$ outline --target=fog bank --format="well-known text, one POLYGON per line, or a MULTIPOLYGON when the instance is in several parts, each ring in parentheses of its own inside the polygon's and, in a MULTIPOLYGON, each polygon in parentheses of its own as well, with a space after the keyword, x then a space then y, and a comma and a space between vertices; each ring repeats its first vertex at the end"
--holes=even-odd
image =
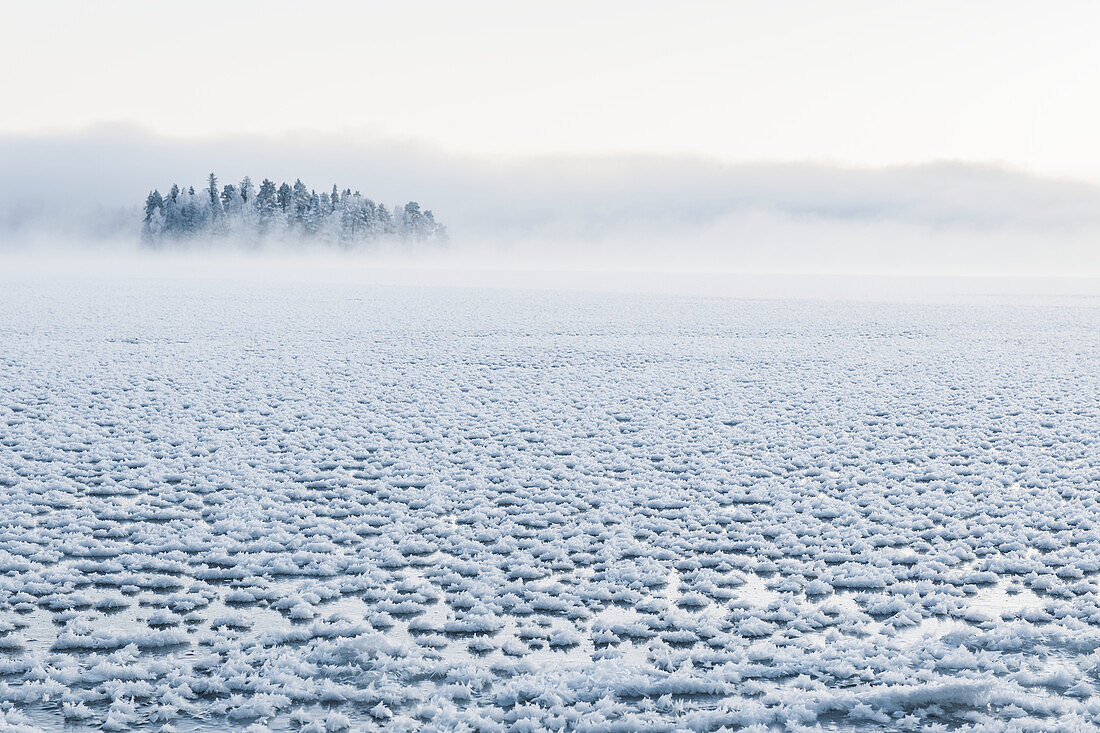
MULTIPOLYGON (((364 257, 424 267, 630 271, 838 273, 1035 276, 1100 275, 1100 188, 1083 182, 1039 177, 993 165, 952 162, 873 169, 844 167, 821 162, 731 164, 707 159, 644 156, 487 159, 461 156, 409 141, 304 134, 265 138, 243 137, 191 140, 160 137, 135 128, 108 126, 73 134, 0 137, 0 236, 6 248, 56 252, 136 248, 141 204, 149 190, 177 184, 200 186, 211 169, 226 183, 244 177, 301 180, 321 192, 337 181, 385 204, 417 200, 448 227, 453 240, 446 250, 368 252, 364 257)), ((219 241, 197 244, 199 249, 229 250, 236 243, 219 241)))

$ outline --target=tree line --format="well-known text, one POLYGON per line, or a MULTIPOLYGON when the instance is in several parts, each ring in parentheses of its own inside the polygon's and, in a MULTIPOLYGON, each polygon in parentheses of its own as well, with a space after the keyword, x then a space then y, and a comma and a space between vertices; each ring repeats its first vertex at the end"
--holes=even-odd
POLYGON ((397 239, 421 242, 438 242, 446 239, 446 228, 436 221, 432 212, 413 202, 390 209, 346 188, 341 192, 334 184, 332 191, 319 194, 297 179, 292 186, 284 182, 278 185, 266 177, 257 189, 247 176, 237 184, 227 184, 219 189, 217 176, 211 172, 206 188, 197 192, 192 186, 185 190, 174 184, 165 196, 155 189, 146 198, 142 231, 143 240, 150 244, 197 237, 234 235, 258 241, 265 239, 307 239, 351 245, 382 239, 397 239))

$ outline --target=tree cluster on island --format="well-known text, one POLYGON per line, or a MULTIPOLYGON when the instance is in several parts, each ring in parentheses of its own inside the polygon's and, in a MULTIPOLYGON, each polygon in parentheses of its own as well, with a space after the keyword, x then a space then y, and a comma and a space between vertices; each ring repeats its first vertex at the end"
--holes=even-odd
POLYGON ((233 236, 256 242, 264 240, 313 240, 350 246, 373 241, 390 239, 421 242, 440 242, 446 240, 446 228, 436 221, 432 212, 413 202, 390 209, 346 188, 342 192, 334 185, 331 192, 316 193, 298 180, 292 185, 264 179, 257 189, 247 175, 239 184, 227 184, 219 190, 217 177, 211 172, 206 189, 196 192, 193 186, 185 190, 174 184, 165 196, 154 189, 145 200, 142 240, 153 245, 168 241, 210 236, 233 236))

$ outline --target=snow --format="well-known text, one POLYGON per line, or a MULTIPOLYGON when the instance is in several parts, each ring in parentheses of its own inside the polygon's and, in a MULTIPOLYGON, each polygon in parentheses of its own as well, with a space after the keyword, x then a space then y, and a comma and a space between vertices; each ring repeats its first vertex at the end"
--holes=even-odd
POLYGON ((1099 526, 1100 312, 1095 303, 862 303, 304 284, 62 278, 6 281, 0 295, 0 729, 215 730, 234 728, 324 730, 768 730, 782 728, 1021 730, 1093 729, 1100 724, 1094 690, 1100 665, 1099 526))

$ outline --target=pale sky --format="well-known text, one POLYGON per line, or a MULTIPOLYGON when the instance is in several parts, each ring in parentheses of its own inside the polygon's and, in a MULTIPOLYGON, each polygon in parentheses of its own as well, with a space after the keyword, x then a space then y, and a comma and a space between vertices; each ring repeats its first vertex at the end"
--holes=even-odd
POLYGON ((333 133, 413 140, 464 155, 493 156, 632 153, 701 155, 727 162, 812 161, 869 166, 949 160, 998 163, 1031 172, 1100 182, 1100 42, 1100 3, 1090 2, 636 2, 316 2, 9 2, 0 31, 0 135, 68 133, 100 123, 129 123, 171 137, 206 138, 235 134, 333 133))

